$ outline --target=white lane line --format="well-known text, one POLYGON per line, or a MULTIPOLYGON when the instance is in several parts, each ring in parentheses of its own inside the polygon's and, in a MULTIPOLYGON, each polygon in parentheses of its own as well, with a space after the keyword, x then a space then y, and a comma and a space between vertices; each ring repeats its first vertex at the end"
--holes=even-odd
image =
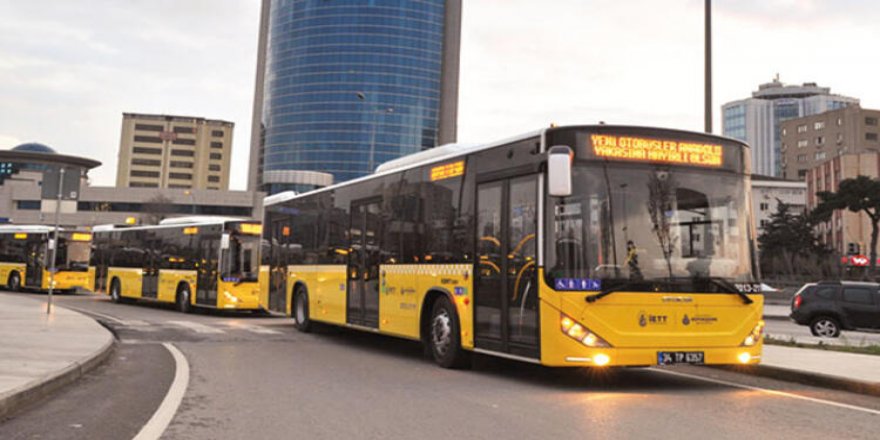
POLYGON ((160 438, 172 420, 183 398, 187 388, 190 374, 189 365, 184 355, 171 343, 163 343, 163 345, 172 355, 175 361, 175 375, 171 385, 165 397, 159 407, 153 415, 133 439, 135 440, 156 440, 160 438))
POLYGON ((863 412, 874 415, 880 415, 880 410, 877 410, 821 399, 780 391, 763 388, 731 382, 723 380, 710 378, 662 369, 653 368, 652 370, 658 372, 666 374, 694 379, 717 384, 760 392, 767 394, 783 397, 792 398, 835 407, 863 412))
POLYGON ((282 332, 275 330, 256 325, 247 324, 239 321, 233 321, 224 323, 230 328, 244 330, 256 334, 273 335, 282 334, 282 332))
POLYGON ((167 321, 168 324, 171 324, 186 328, 202 334, 222 334, 226 332, 224 330, 218 329, 202 324, 190 321, 167 321))
POLYGON ((125 321, 109 315, 89 310, 79 309, 81 308, 71 307, 64 304, 64 307, 87 315, 91 315, 106 319, 114 322, 120 325, 125 325, 125 321))

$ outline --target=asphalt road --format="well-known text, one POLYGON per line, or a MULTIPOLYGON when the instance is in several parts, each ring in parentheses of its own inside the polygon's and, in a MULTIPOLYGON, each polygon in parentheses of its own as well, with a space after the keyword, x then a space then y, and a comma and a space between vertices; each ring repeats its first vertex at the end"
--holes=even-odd
POLYGON ((782 320, 766 319, 766 334, 773 336, 774 338, 788 340, 793 339, 799 342, 810 343, 816 343, 821 342, 826 344, 858 346, 876 345, 880 345, 880 332, 875 330, 867 331, 858 331, 844 330, 838 338, 823 338, 813 337, 810 332, 809 327, 799 325, 789 320, 782 320))
POLYGON ((268 438, 518 438, 734 438, 876 438, 880 419, 880 399, 749 376, 730 371, 692 367, 603 370, 555 369, 478 356, 471 371, 442 370, 423 358, 421 348, 415 343, 369 334, 326 328, 311 334, 297 333, 286 318, 220 314, 182 315, 169 309, 150 306, 113 304, 98 295, 59 296, 59 304, 92 313, 115 331, 122 342, 110 362, 49 400, 0 425, 0 438, 127 438, 155 411, 173 375, 174 363, 160 342, 171 342, 187 357, 191 375, 183 401, 163 437, 171 439, 268 438))

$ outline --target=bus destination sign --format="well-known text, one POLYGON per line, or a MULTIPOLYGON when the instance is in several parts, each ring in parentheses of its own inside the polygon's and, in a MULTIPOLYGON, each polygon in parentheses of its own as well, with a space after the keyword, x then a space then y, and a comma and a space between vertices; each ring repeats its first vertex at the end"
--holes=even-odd
POLYGON ((708 144, 693 142, 612 135, 592 134, 590 138, 592 150, 597 157, 613 159, 634 161, 657 162, 682 165, 693 165, 711 167, 722 167, 722 146, 717 144, 708 144))
POLYGON ((451 178, 463 175, 464 173, 464 161, 458 161, 450 163, 433 167, 430 169, 430 181, 436 181, 451 178))

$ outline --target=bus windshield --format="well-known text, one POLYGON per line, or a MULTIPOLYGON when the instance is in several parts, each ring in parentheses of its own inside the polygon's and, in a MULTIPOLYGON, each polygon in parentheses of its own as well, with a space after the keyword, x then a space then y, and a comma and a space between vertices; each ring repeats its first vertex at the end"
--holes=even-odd
POLYGON ((59 245, 56 257, 56 265, 59 269, 66 270, 88 270, 90 255, 91 242, 85 241, 76 241, 72 240, 67 237, 61 236, 59 239, 59 245))
POLYGON ((250 235, 235 233, 230 234, 229 246, 224 259, 223 270, 221 276, 225 279, 233 279, 238 282, 257 281, 258 275, 257 271, 259 266, 257 259, 259 255, 259 249, 261 238, 259 235, 250 235))
POLYGON ((625 284, 628 291, 657 290, 657 282, 671 283, 663 289, 686 292, 717 291, 716 283, 701 282, 708 279, 742 283, 753 281, 748 199, 745 189, 746 178, 742 174, 678 167, 605 163, 575 164, 573 171, 573 194, 567 198, 549 197, 547 219, 547 275, 549 284, 568 290, 602 290, 625 284), (565 284, 589 286, 583 289, 574 289, 565 284))

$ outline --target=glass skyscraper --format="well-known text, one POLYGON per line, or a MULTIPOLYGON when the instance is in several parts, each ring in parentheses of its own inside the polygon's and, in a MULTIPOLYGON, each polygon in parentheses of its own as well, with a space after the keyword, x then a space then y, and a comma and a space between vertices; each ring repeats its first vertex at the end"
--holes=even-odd
POLYGON ((456 129, 461 0, 264 0, 254 111, 249 188, 275 193, 289 189, 301 191, 330 183, 329 173, 337 183, 366 175, 383 162, 455 140, 456 129))
POLYGON ((814 82, 801 85, 784 85, 777 77, 772 82, 760 85, 758 91, 753 92, 751 98, 730 102, 722 106, 722 127, 723 135, 744 141, 752 147, 752 173, 777 177, 782 177, 781 123, 786 120, 821 113, 859 103, 857 99, 830 93, 830 88, 817 86, 814 82))

